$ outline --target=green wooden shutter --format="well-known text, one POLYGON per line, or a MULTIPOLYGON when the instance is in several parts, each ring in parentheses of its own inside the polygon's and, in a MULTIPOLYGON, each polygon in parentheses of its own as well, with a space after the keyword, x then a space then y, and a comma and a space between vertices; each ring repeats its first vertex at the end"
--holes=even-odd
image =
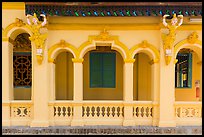
POLYGON ((102 87, 102 54, 100 53, 90 53, 90 87, 102 87))
POLYGON ((192 53, 189 53, 188 56, 189 57, 188 60, 188 87, 191 88, 192 86, 192 53))
POLYGON ((115 63, 116 57, 115 53, 104 53, 103 56, 103 87, 110 88, 115 88, 115 63))
POLYGON ((115 88, 115 80, 116 70, 115 66, 116 54, 114 53, 99 53, 93 52, 91 53, 90 54, 90 87, 93 88, 115 88))

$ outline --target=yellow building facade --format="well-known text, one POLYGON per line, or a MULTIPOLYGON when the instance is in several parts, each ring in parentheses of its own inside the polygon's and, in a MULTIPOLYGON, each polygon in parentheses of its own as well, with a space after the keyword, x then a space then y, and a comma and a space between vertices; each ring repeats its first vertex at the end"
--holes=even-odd
MULTIPOLYGON (((202 17, 198 16, 194 17, 184 16, 182 24, 177 28, 175 38, 170 48, 164 45, 170 41, 172 37, 166 39, 162 36, 169 34, 171 30, 166 27, 162 24, 163 16, 113 17, 86 17, 46 16, 47 20, 47 24, 43 27, 40 21, 39 26, 29 25, 26 16, 26 7, 30 3, 18 2, 3 2, 2 9, 2 126, 24 126, 37 127, 60 126, 112 125, 132 126, 143 125, 166 127, 187 126, 202 125, 202 26, 202 17), (191 18, 201 20, 193 22, 191 18)), ((171 24, 170 20, 166 19, 167 24, 171 24)))

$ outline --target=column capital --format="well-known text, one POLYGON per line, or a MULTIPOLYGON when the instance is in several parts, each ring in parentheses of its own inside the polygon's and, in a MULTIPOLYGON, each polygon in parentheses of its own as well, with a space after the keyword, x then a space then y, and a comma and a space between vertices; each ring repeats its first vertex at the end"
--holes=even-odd
POLYGON ((159 62, 159 59, 153 59, 148 63, 151 65, 159 62))
POLYGON ((85 60, 82 58, 83 59, 79 58, 73 58, 72 61, 74 63, 81 63, 85 60))
POLYGON ((124 59, 124 63, 134 63, 135 61, 135 59, 124 59))
POLYGON ((55 65, 55 59, 51 58, 49 58, 48 61, 50 63, 54 63, 55 65))
POLYGON ((7 37, 2 37, 2 41, 4 42, 8 42, 9 40, 9 38, 7 37))

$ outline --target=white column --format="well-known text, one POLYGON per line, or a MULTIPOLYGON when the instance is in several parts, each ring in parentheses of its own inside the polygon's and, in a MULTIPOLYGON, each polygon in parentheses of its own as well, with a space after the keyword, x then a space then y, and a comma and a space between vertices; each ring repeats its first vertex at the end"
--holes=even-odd
POLYGON ((151 92, 152 98, 153 110, 152 114, 153 112, 153 118, 152 125, 154 126, 158 126, 159 110, 158 106, 159 102, 159 80, 160 82, 159 74, 160 70, 159 69, 159 63, 157 62, 153 62, 152 66, 151 67, 151 92))
POLYGON ((10 126, 10 100, 13 100, 13 82, 12 84, 13 78, 13 73, 12 69, 13 65, 12 61, 13 56, 12 45, 9 45, 8 41, 2 41, 2 126, 10 126))
POLYGON ((74 103, 73 114, 73 118, 71 122, 71 126, 83 126, 84 124, 82 116, 82 112, 83 90, 83 63, 82 65, 83 59, 72 59, 73 63, 74 63, 73 68, 74 66, 74 83, 73 98, 74 102, 73 105, 74 103))
MULTIPOLYGON (((176 126, 175 119, 175 112, 174 108, 175 98, 175 67, 173 55, 170 62, 167 66, 166 64, 164 56, 163 45, 161 45, 160 48, 160 86, 159 105, 159 127, 174 127, 176 126)), ((173 51, 174 51, 173 47, 172 50, 173 51)))
MULTIPOLYGON (((48 63, 47 54, 48 54, 47 50, 47 46, 44 47, 46 47, 44 51, 44 58, 41 64, 38 64, 36 54, 36 50, 35 46, 31 46, 34 48, 32 48, 33 52, 32 51, 33 65, 33 73, 32 88, 32 92, 33 98, 32 96, 33 104, 33 119, 30 125, 32 127, 48 127, 49 125, 49 106, 48 108, 49 95, 48 86, 50 86, 49 83, 48 77, 49 73, 48 68, 48 63)), ((33 43, 32 45, 34 45, 33 43)))
POLYGON ((133 99, 133 65, 134 59, 133 61, 127 62, 125 61, 123 68, 123 93, 124 109, 124 115, 123 126, 134 126, 135 124, 133 117, 133 105, 132 107, 133 99))

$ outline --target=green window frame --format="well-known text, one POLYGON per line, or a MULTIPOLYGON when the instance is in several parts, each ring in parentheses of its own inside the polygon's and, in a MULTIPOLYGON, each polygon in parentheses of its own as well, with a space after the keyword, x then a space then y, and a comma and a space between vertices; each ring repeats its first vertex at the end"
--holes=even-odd
POLYGON ((175 87, 178 88, 192 88, 192 53, 178 53, 177 57, 178 61, 175 66, 175 87))
POLYGON ((116 54, 113 52, 91 52, 90 55, 90 88, 115 88, 115 84, 116 68, 116 54))

